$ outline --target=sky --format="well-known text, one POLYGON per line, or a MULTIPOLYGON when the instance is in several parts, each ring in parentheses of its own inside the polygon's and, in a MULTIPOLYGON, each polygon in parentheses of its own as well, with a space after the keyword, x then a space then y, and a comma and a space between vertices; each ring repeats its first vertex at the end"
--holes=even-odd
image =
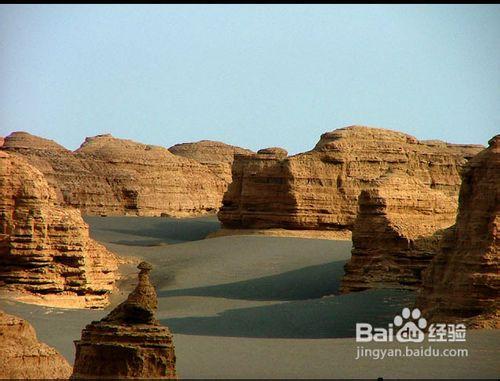
POLYGON ((355 124, 399 130, 422 139, 439 139, 451 142, 487 144, 488 139, 500 132, 500 5, 147 5, 0 5, 0 136, 15 131, 25 131, 54 140, 70 149, 76 149, 86 137, 104 133, 145 143, 169 146, 177 143, 211 139, 256 150, 264 147, 279 146, 296 153, 312 149, 323 132, 355 124))

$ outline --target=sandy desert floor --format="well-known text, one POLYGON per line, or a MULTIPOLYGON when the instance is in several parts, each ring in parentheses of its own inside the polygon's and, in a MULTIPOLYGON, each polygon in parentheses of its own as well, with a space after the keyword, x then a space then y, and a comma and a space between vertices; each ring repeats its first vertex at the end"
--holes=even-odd
MULTIPOLYGON (((158 291, 159 301, 158 318, 173 331, 176 348, 178 372, 181 378, 481 378, 497 378, 500 373, 500 331, 468 331, 467 343, 441 344, 441 348, 469 348, 468 358, 399 357, 375 360, 367 358, 356 360, 358 344, 353 339, 355 322, 366 322, 385 327, 404 306, 411 306, 414 296, 412 292, 392 290, 367 291, 345 295, 336 295, 344 264, 350 255, 351 241, 236 235, 202 239, 220 228, 215 217, 180 219, 144 217, 87 217, 92 236, 120 255, 145 259, 154 265, 152 277, 158 291)), ((74 354, 73 340, 78 339, 82 328, 93 320, 99 319, 124 298, 135 285, 135 268, 131 265, 122 265, 124 277, 110 307, 105 310, 63 310, 0 300, 0 308, 27 319, 35 326, 40 339, 55 347, 72 363, 74 354)), ((392 344, 362 345, 366 348, 402 347, 392 344)))

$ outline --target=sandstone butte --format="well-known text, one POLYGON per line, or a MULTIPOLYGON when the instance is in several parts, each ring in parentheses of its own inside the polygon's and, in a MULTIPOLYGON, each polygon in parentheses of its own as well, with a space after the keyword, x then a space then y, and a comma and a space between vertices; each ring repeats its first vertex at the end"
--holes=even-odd
POLYGON ((88 226, 83 220, 79 211, 73 208, 56 204, 54 193, 41 172, 19 157, 0 151, 0 291, 6 291, 24 301, 46 305, 77 308, 94 307, 104 307, 108 302, 108 295, 113 288, 116 276, 117 258, 101 245, 89 238, 88 226))
POLYGON ((135 289, 124 302, 119 305, 107 316, 100 321, 95 321, 85 327, 80 340, 75 341, 76 351, 72 379, 114 379, 131 378, 154 379, 176 378, 175 361, 175 350, 172 336, 168 328, 160 325, 156 317, 157 303, 156 291, 149 278, 150 264, 143 262, 138 265, 140 270, 138 283, 135 289))
POLYGON ((68 204, 81 210, 83 214, 96 215, 122 215, 163 216, 167 215, 180 217, 215 212, 220 207, 222 196, 227 185, 226 181, 195 160, 173 154, 166 148, 115 138, 108 134, 87 138, 80 148, 73 152, 52 141, 21 132, 14 132, 5 138, 5 143, 1 149, 11 154, 24 157, 45 175, 50 185, 55 189, 58 202, 68 204))
POLYGON ((0 379, 68 379, 71 374, 71 367, 65 359, 54 349, 45 344, 38 341, 34 329, 27 321, 0 311, 0 379))
POLYGON ((476 145, 459 145, 436 141, 420 141, 407 134, 383 129, 358 126, 351 126, 323 134, 313 150, 292 156, 286 156, 286 151, 276 148, 262 150, 255 154, 236 154, 232 172, 233 180, 223 198, 223 205, 217 216, 225 228, 274 228, 332 230, 352 229, 357 215, 357 199, 362 190, 373 187, 374 182, 389 171, 406 171, 430 188, 441 191, 452 198, 456 206, 461 179, 460 174, 465 163, 484 147, 476 145))
POLYGON ((500 261, 498 243, 500 225, 500 134, 490 140, 489 147, 481 152, 470 161, 465 170, 461 187, 458 215, 454 226, 446 231, 439 251, 423 275, 423 286, 417 298, 417 306, 422 309, 425 317, 432 321, 457 321, 462 320, 471 327, 500 328, 500 276, 499 267, 500 261))
POLYGON ((221 142, 207 140, 203 140, 198 142, 185 143, 177 144, 167 149, 174 154, 195 160, 210 169, 217 176, 224 180, 226 187, 232 180, 231 169, 235 154, 253 154, 253 151, 239 147, 226 144, 221 142))
POLYGON ((352 236, 353 246, 351 259, 345 266, 345 274, 342 280, 341 292, 359 291, 371 288, 393 288, 416 289, 421 283, 421 273, 428 265, 436 252, 443 230, 454 224, 456 215, 455 203, 451 197, 438 190, 432 189, 416 178, 405 172, 394 172, 385 175, 373 182, 372 187, 361 191, 358 201, 359 209, 354 225, 352 236))

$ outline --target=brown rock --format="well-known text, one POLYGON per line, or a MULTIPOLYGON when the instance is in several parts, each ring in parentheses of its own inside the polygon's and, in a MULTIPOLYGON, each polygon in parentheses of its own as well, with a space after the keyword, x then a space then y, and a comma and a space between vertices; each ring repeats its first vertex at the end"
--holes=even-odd
POLYGON ((452 225, 455 221, 456 212, 454 200, 440 191, 429 188, 416 178, 404 172, 385 175, 373 183, 373 187, 362 191, 358 199, 359 209, 353 230, 353 242, 352 257, 346 265, 341 288, 341 292, 357 291, 373 288, 393 288, 416 289, 421 283, 421 273, 427 267, 437 250, 442 230, 452 225))
POLYGON ((89 237, 88 226, 83 220, 79 211, 70 207, 63 207, 55 203, 55 196, 41 172, 27 163, 24 159, 0 151, 0 285, 3 290, 21 292, 19 299, 41 304, 66 307, 101 307, 107 304, 109 292, 113 289, 116 275, 117 261, 115 256, 89 237))
POLYGON ((225 228, 274 228, 336 230, 352 229, 357 213, 357 198, 362 190, 372 187, 373 182, 388 172, 398 170, 410 172, 428 187, 442 191, 456 200, 460 182, 460 171, 468 159, 481 150, 481 146, 471 145, 455 145, 437 141, 421 142, 409 135, 394 131, 358 126, 352 126, 323 134, 315 148, 308 152, 288 157, 269 155, 236 155, 233 165, 233 181, 223 198, 223 206, 218 215, 225 228))
POLYGON ((448 229, 441 243, 441 248, 424 274, 423 286, 417 299, 417 304, 431 321, 464 321, 472 327, 500 328, 500 276, 499 267, 500 261, 498 243, 500 227, 500 134, 490 140, 488 148, 482 151, 469 162, 464 173, 460 194, 459 208, 456 223, 452 228, 448 229))
POLYGON ((68 150, 49 140, 33 136, 23 132, 15 132, 8 136, 2 149, 12 154, 23 156, 46 176, 49 183, 56 191, 57 198, 60 203, 67 203, 81 210, 83 214, 100 215, 122 215, 127 214, 149 216, 171 215, 176 216, 196 215, 215 211, 219 208, 225 187, 225 182, 202 165, 194 160, 178 156, 161 147, 142 144, 127 140, 114 138, 110 134, 87 138, 80 148, 74 152, 68 150))
POLYGON ((268 147, 270 148, 266 148, 258 150, 257 154, 264 155, 270 155, 274 156, 279 159, 282 159, 287 157, 288 156, 288 152, 284 149, 279 147, 268 147))
POLYGON ((110 183, 122 209, 122 213, 156 216, 164 215, 181 216, 196 215, 219 210, 225 182, 202 165, 194 160, 175 155, 163 147, 142 144, 127 140, 114 138, 109 135, 104 135, 93 138, 88 138, 76 152, 76 156, 82 158, 91 168, 92 174, 103 170, 106 175, 106 180, 110 183))
POLYGON ((71 374, 71 367, 65 359, 54 349, 45 344, 38 341, 34 329, 27 321, 0 311, 0 379, 67 379, 71 374))
POLYGON ((246 149, 215 141, 203 140, 198 142, 177 144, 169 148, 169 151, 176 155, 192 159, 208 167, 213 173, 221 178, 225 181, 226 185, 230 183, 232 179, 231 172, 231 168, 235 154, 253 154, 251 150, 246 149))
POLYGON ((157 378, 176 378, 175 361, 175 351, 172 336, 168 328, 160 325, 155 315, 157 308, 157 296, 154 288, 149 279, 150 264, 143 262, 137 267, 140 269, 138 285, 125 301, 115 308, 109 315, 98 322, 91 322, 82 332, 82 339, 75 342, 76 354, 72 379, 144 378, 148 379, 157 378))

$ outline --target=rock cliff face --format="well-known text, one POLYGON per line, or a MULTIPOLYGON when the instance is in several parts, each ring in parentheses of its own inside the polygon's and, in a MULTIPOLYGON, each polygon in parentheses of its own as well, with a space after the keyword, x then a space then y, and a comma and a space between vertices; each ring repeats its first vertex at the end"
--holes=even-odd
POLYGON ((157 296, 154 287, 150 282, 148 273, 152 269, 149 264, 143 262, 137 267, 140 269, 138 285, 125 302, 116 307, 109 315, 98 322, 91 322, 82 332, 81 340, 75 341, 76 353, 74 368, 72 378, 77 379, 97 378, 101 379, 134 378, 154 379, 176 378, 175 361, 175 351, 172 336, 167 327, 161 326, 155 316, 157 308, 157 296))
POLYGON ((80 148, 74 152, 68 150, 52 141, 21 132, 15 132, 8 136, 2 149, 12 154, 23 156, 45 175, 50 185, 55 189, 58 202, 68 204, 79 209, 85 214, 100 215, 122 215, 127 214, 149 216, 171 215, 176 216, 196 215, 215 211, 219 208, 226 182, 197 161, 175 155, 161 147, 142 144, 127 140, 114 138, 110 135, 101 135, 86 139, 80 148))
POLYGON ((113 289, 116 275, 117 261, 115 256, 89 237, 88 227, 83 220, 79 211, 70 207, 63 207, 56 204, 54 193, 41 172, 27 163, 24 159, 0 152, 0 289, 22 293, 20 299, 48 305, 67 307, 101 307, 107 304, 109 292, 113 289))
POLYGON ((165 148, 137 143, 129 140, 117 139, 109 135, 105 135, 92 138, 88 138, 76 152, 76 156, 83 159, 91 168, 91 172, 95 173, 106 168, 106 180, 111 186, 122 208, 122 213, 130 212, 134 214, 158 216, 164 214, 179 216, 193 215, 216 211, 220 205, 225 184, 223 180, 212 173, 205 167, 194 160, 174 155, 165 148))
POLYGON ((223 198, 223 206, 218 215, 223 225, 229 228, 266 228, 281 227, 291 229, 352 229, 356 217, 358 196, 362 190, 372 187, 374 181, 390 171, 400 170, 410 172, 424 184, 432 189, 439 190, 456 200, 460 183, 460 172, 467 160, 481 150, 482 146, 468 145, 455 145, 437 141, 419 141, 414 137, 395 131, 358 126, 352 126, 323 134, 314 149, 308 152, 289 157, 275 153, 258 153, 254 155, 236 155, 233 165, 233 181, 223 198))
POLYGON ((488 148, 477 155, 469 162, 463 177, 463 181, 460 191, 459 209, 456 224, 447 231, 441 243, 441 248, 424 274, 423 286, 417 299, 417 304, 428 318, 435 321, 452 321, 465 320, 470 326, 500 328, 500 274, 499 270, 500 260, 498 244, 500 225, 500 134, 490 140, 488 148))
POLYGON ((24 320, 0 311, 0 379, 67 379, 71 374, 71 367, 67 362, 56 350, 37 340, 36 334, 34 329, 29 323, 24 320))
POLYGON ((231 168, 235 154, 253 154, 251 150, 246 149, 215 141, 203 140, 198 142, 177 144, 169 148, 168 150, 174 154, 195 160, 209 168, 214 174, 223 179, 226 184, 228 184, 232 181, 231 168))
POLYGON ((454 200, 440 191, 430 188, 414 177, 403 172, 384 175, 373 183, 373 187, 362 191, 358 199, 359 209, 353 230, 353 246, 351 259, 345 266, 345 274, 342 281, 341 292, 347 292, 364 290, 370 288, 395 288, 416 289, 421 283, 421 273, 426 268, 437 251, 440 238, 444 229, 452 225, 455 221, 456 212, 454 200))

